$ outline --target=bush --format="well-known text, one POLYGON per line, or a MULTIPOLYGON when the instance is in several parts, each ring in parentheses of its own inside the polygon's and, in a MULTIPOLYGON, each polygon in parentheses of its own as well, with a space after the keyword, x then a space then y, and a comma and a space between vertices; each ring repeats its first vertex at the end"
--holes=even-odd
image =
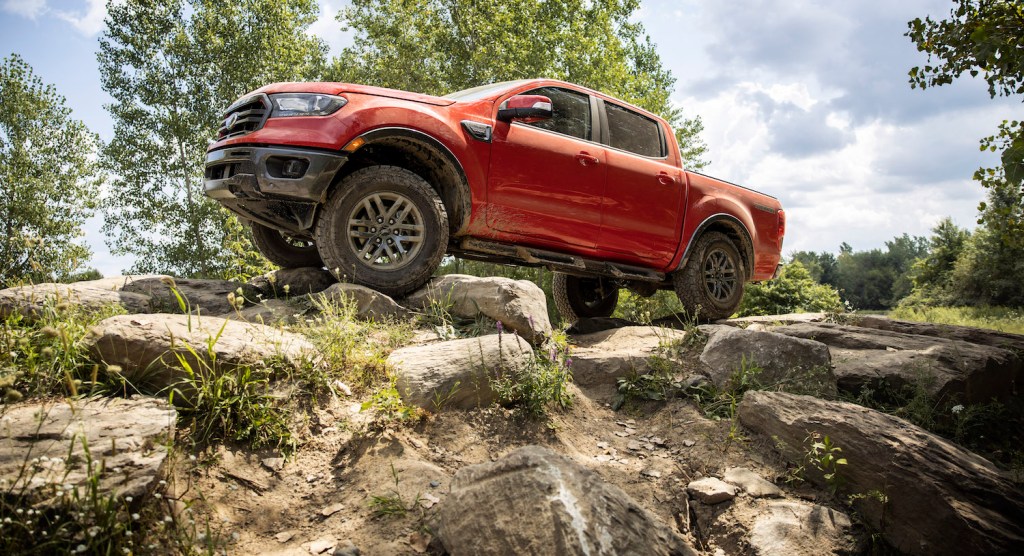
POLYGON ((755 284, 748 286, 738 311, 739 316, 784 314, 798 312, 840 312, 843 308, 838 292, 831 286, 816 283, 801 262, 794 261, 786 265, 777 279, 763 284, 755 284))

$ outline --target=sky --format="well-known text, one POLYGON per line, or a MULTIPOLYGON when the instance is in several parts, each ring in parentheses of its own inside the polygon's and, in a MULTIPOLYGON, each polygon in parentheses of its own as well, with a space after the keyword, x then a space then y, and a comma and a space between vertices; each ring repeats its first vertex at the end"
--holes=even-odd
MULTIPOLYGON (((950 216, 960 226, 973 227, 984 190, 970 178, 978 167, 996 165, 997 155, 979 152, 979 139, 992 134, 1003 119, 1020 119, 1023 113, 1020 100, 989 97, 983 81, 965 77, 951 85, 922 91, 908 87, 907 70, 926 61, 904 34, 911 18, 948 16, 952 0, 860 0, 853 2, 794 0, 732 0, 727 2, 644 0, 636 16, 656 44, 662 61, 677 79, 672 98, 689 117, 701 116, 711 164, 705 172, 779 197, 788 214, 785 254, 800 250, 837 252, 844 241, 857 250, 884 248, 884 242, 902 234, 925 235, 943 217, 950 216)), ((101 88, 95 55, 106 9, 104 0, 0 0, 0 58, 19 53, 45 82, 55 85, 77 117, 105 140, 111 139, 113 124, 102 106, 110 100, 101 88)), ((85 239, 95 254, 90 264, 109 276, 121 273, 133 260, 111 255, 100 230, 101 214, 87 222, 85 239)), ((326 40, 334 54, 352 40, 333 18, 345 0, 320 0, 321 18, 309 31, 326 40)))

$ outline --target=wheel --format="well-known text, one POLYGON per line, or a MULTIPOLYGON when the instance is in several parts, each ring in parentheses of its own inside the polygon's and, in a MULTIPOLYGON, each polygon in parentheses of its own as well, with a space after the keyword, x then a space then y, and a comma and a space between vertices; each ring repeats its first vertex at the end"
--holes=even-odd
POLYGON ((701 319, 715 320, 730 317, 739 305, 743 296, 744 278, 742 263, 739 253, 732 241, 724 234, 717 232, 709 232, 699 238, 685 267, 673 276, 674 289, 681 303, 688 313, 701 319))
POLYGON ((253 241, 258 250, 271 262, 284 268, 323 267, 323 262, 313 240, 292 237, 275 229, 253 222, 251 226, 253 241))
POLYGON ((413 172, 395 166, 374 166, 359 170, 347 177, 337 186, 324 205, 316 229, 316 242, 325 264, 340 279, 369 287, 391 296, 401 296, 425 284, 439 265, 447 249, 449 226, 447 215, 442 202, 436 191, 424 180, 413 172))
POLYGON ((553 296, 557 310, 565 321, 572 323, 584 318, 609 317, 614 311, 618 302, 619 289, 610 279, 597 277, 581 277, 555 272, 553 276, 552 284, 553 296))

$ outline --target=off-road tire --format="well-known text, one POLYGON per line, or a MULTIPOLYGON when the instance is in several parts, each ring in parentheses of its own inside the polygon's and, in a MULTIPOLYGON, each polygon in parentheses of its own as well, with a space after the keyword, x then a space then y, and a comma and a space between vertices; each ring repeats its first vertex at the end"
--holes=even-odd
POLYGON ((703 320, 716 320, 729 317, 735 312, 743 297, 745 275, 740 254, 733 242, 724 234, 717 232, 707 232, 696 241, 693 250, 685 267, 673 275, 674 290, 687 313, 703 320))
POLYGON ((366 286, 388 295, 398 297, 417 289, 429 280, 445 255, 449 234, 448 217, 439 194, 422 178, 409 170, 393 166, 372 166, 354 172, 337 185, 322 208, 315 232, 316 244, 327 268, 341 280, 366 286), (391 223, 387 218, 391 210, 399 221, 391 223), (394 249, 385 246, 393 240, 394 249))
POLYGON ((253 242, 262 255, 271 262, 283 268, 323 267, 323 262, 314 241, 288 237, 278 230, 253 222, 251 227, 253 242))
POLYGON ((554 301, 557 309, 563 320, 569 323, 574 323, 584 318, 608 317, 612 315, 617 305, 619 290, 616 284, 607 278, 589 277, 582 277, 555 272, 552 281, 552 289, 554 301))

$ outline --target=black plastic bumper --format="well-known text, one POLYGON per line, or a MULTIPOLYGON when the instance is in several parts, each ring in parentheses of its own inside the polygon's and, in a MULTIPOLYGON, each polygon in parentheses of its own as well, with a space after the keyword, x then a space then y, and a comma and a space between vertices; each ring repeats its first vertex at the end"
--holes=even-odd
POLYGON ((221 149, 207 153, 204 189, 206 194, 242 217, 278 229, 295 233, 305 233, 312 227, 317 206, 324 201, 329 187, 336 173, 347 160, 346 155, 320 151, 279 147, 250 147, 246 146, 221 149))

